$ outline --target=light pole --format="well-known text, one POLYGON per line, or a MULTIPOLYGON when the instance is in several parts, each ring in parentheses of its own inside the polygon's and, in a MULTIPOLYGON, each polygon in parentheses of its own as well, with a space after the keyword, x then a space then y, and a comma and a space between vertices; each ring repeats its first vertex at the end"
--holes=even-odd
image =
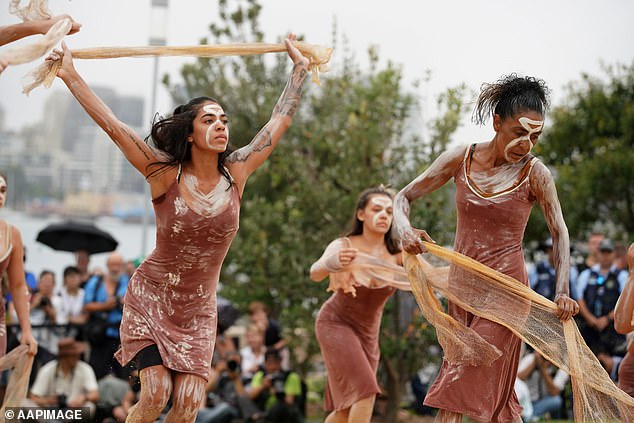
MULTIPOLYGON (((152 46, 162 46, 166 45, 168 14, 168 0, 151 0, 150 31, 149 44, 152 46)), ((145 199, 142 220, 142 227, 141 256, 145 256, 147 249, 148 227, 149 223, 148 218, 150 211, 150 203, 149 199, 150 195, 149 183, 144 184, 144 193, 145 199)), ((153 69, 152 86, 149 117, 146 121, 151 121, 156 109, 156 100, 158 80, 158 56, 153 57, 153 69)))

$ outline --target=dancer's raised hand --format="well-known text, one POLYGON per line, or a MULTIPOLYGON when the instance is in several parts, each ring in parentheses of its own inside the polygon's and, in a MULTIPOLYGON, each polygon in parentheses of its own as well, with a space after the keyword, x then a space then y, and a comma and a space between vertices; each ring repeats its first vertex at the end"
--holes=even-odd
POLYGON ((303 68, 307 69, 310 62, 309 59, 304 56, 300 51, 293 43, 296 39, 296 35, 291 33, 290 33, 284 41, 287 48, 288 54, 294 64, 298 65, 303 68))
POLYGON ((50 61, 57 61, 61 59, 61 65, 57 72, 58 77, 65 81, 70 76, 76 73, 76 71, 74 67, 72 53, 64 41, 61 45, 62 49, 54 49, 45 60, 50 61))

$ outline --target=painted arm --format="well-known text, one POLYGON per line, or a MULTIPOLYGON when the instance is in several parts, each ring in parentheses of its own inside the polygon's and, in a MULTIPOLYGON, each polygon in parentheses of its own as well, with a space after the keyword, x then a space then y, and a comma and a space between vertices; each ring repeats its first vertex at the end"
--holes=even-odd
POLYGON ((20 344, 25 344, 29 345, 29 353, 35 355, 37 352, 37 343, 32 334, 29 313, 29 302, 27 296, 27 289, 23 264, 23 256, 24 254, 23 245, 20 233, 15 227, 11 226, 11 236, 13 248, 7 272, 9 280, 9 289, 13 299, 13 302, 20 326, 21 332, 20 344))
POLYGON ((62 64, 57 74, 67 86, 73 95, 89 115, 110 137, 132 165, 141 173, 147 177, 149 173, 148 166, 157 160, 152 151, 138 135, 116 117, 112 111, 91 89, 75 69, 73 64, 72 55, 66 44, 62 43, 63 51, 56 50, 46 59, 54 61, 62 59, 62 64))
POLYGON ((570 319, 579 312, 579 304, 570 297, 569 287, 570 281, 570 244, 568 231, 564 220, 553 177, 550 171, 541 161, 537 161, 532 170, 530 176, 531 187, 538 203, 544 215, 552 237, 553 243, 554 263, 556 275, 556 283, 555 302, 558 307, 557 316, 563 321, 570 319))
POLYGON ((68 15, 60 15, 47 19, 26 21, 21 23, 0 27, 0 45, 4 45, 28 36, 38 34, 46 34, 52 26, 60 20, 66 18, 70 19, 72 26, 69 35, 78 32, 81 26, 82 25, 76 22, 68 15))
POLYGON ((628 266, 630 270, 629 272, 628 281, 619 298, 614 311, 614 323, 615 329, 618 333, 625 334, 634 331, 634 326, 633 322, 634 318, 634 243, 632 243, 628 250, 628 266))
POLYGON ((330 274, 338 271, 349 265, 356 256, 357 249, 353 248, 349 248, 348 244, 341 238, 333 241, 329 244, 322 255, 310 268, 310 277, 312 281, 320 282, 330 274))
POLYGON ((271 118, 247 146, 241 148, 232 153, 227 159, 227 166, 242 191, 248 178, 270 155, 285 132, 289 127, 298 105, 301 95, 302 85, 308 73, 307 69, 309 62, 292 43, 295 39, 295 35, 289 35, 285 41, 289 56, 294 61, 294 66, 287 84, 274 109, 271 118))
POLYGON ((422 235, 427 241, 434 242, 424 230, 413 229, 409 220, 410 207, 412 202, 420 197, 431 193, 445 184, 453 176, 463 157, 464 147, 460 147, 455 149, 443 152, 425 171, 400 191, 394 198, 394 211, 393 228, 396 238, 401 241, 403 249, 412 254, 420 254, 427 251, 420 240, 422 235))

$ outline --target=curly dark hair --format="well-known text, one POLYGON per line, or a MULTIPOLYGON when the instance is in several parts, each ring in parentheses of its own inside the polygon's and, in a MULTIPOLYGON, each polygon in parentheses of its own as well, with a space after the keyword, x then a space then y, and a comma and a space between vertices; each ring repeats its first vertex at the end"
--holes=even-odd
MULTIPOLYGON (((211 102, 220 105, 218 101, 210 97, 204 96, 194 98, 184 105, 180 105, 174 109, 172 116, 165 118, 157 115, 154 120, 152 126, 151 133, 145 140, 148 144, 152 143, 155 148, 167 154, 168 160, 152 162, 149 166, 156 168, 148 174, 147 179, 164 171, 169 167, 186 163, 191 160, 191 144, 187 141, 187 137, 193 132, 193 121, 204 103, 211 102)), ((230 187, 233 182, 231 177, 224 166, 226 159, 233 151, 233 147, 227 146, 226 150, 218 155, 218 171, 229 181, 230 187)))
MULTIPOLYGON (((393 200, 394 195, 393 191, 381 185, 380 186, 368 188, 362 192, 359 196, 350 225, 351 229, 344 236, 359 235, 363 233, 363 222, 358 219, 357 215, 357 211, 365 209, 370 199, 374 195, 384 195, 393 200)), ((392 230, 392 225, 384 236, 384 242, 390 254, 395 254, 401 251, 398 244, 391 234, 392 230)))
POLYGON ((519 76, 515 73, 512 73, 491 84, 486 83, 481 86, 481 90, 472 118, 475 123, 481 125, 485 123, 489 117, 496 114, 504 119, 513 116, 522 111, 530 110, 544 115, 549 105, 549 97, 550 91, 543 80, 537 78, 525 76, 519 76))

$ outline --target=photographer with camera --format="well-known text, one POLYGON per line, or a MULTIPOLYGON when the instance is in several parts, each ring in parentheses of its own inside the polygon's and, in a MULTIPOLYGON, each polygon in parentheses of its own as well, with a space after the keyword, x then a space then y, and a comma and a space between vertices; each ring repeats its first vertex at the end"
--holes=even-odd
POLYGON ((96 403, 99 399, 98 387, 94 371, 88 364, 80 360, 80 356, 84 352, 85 344, 76 341, 72 338, 65 338, 58 341, 58 359, 49 362, 41 368, 30 391, 28 405, 46 408, 89 407, 93 416, 96 407, 96 403))
POLYGON ((245 391, 241 377, 241 356, 237 351, 231 350, 218 354, 214 354, 214 359, 206 389, 207 394, 204 403, 198 413, 196 419, 196 423, 228 423, 232 422, 234 418, 240 418, 240 397, 245 397, 245 391))
MULTIPOLYGON (((33 326, 52 324, 56 323, 57 310, 59 307, 59 299, 54 295, 55 281, 55 276, 53 272, 49 270, 43 270, 40 274, 37 284, 38 291, 31 297, 29 316, 32 327, 33 326)), ((54 359, 57 353, 57 347, 58 337, 54 329, 50 327, 44 327, 40 328, 33 328, 32 333, 39 346, 38 351, 34 360, 34 364, 30 381, 32 382, 37 374, 38 370, 44 365, 54 359)))
POLYGON ((120 343, 119 327, 122 317, 123 300, 128 286, 128 277, 123 271, 123 258, 118 252, 112 252, 106 260, 107 273, 102 276, 95 275, 89 279, 85 287, 83 311, 89 315, 85 333, 86 338, 90 344, 91 350, 89 363, 93 368, 98 379, 107 375, 111 370, 118 378, 127 379, 127 373, 114 358, 114 354, 119 347, 120 343))
POLYGON ((282 358, 280 352, 275 349, 269 349, 265 352, 264 369, 255 374, 247 391, 248 398, 255 403, 260 411, 247 417, 247 422, 290 423, 303 423, 300 402, 302 398, 302 384, 299 376, 296 372, 282 370, 282 358))

